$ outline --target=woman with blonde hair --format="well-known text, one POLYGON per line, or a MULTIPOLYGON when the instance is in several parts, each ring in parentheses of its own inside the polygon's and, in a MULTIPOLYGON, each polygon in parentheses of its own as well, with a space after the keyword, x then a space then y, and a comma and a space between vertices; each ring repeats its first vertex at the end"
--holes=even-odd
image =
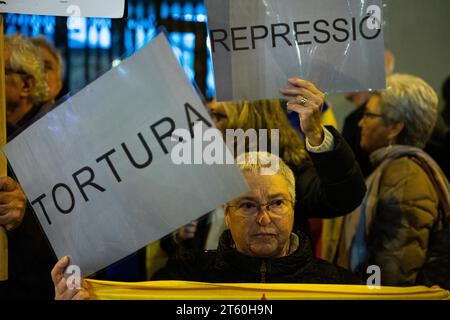
MULTIPOLYGON (((295 129, 291 125, 282 106, 283 102, 279 100, 264 100, 253 102, 243 101, 238 103, 224 102, 223 106, 228 118, 228 129, 241 129, 245 131, 251 129, 266 129, 268 130, 279 129, 279 139, 280 157, 287 163, 292 166, 298 166, 304 161, 308 161, 309 157, 306 151, 304 141, 295 129)), ((267 145, 271 146, 270 139, 271 136, 269 132, 267 145)))

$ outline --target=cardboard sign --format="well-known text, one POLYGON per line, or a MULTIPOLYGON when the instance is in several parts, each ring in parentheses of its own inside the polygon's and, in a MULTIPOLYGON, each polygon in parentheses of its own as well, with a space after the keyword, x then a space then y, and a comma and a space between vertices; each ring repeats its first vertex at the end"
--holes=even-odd
POLYGON ((298 77, 314 82, 323 92, 343 92, 385 88, 384 57, 384 42, 382 26, 382 0, 363 0, 359 1, 337 0, 206 0, 209 31, 214 65, 217 99, 221 101, 234 100, 250 100, 282 98, 279 89, 287 85, 287 78, 298 77))
POLYGON ((0 13, 7 13, 30 14, 41 15, 62 16, 85 17, 119 18, 123 17, 125 6, 125 0, 2 0, 0 3, 0 13))
MULTIPOLYGON (((152 42, 38 121, 5 146, 5 152, 57 256, 70 255, 72 263, 79 266, 83 275, 89 275, 123 258, 150 243, 209 212, 246 191, 248 186, 236 165, 207 164, 200 162, 194 165, 175 165, 171 151, 180 143, 172 137, 181 129, 198 133, 199 123, 206 128, 214 126, 205 107, 179 65, 165 36, 162 32, 152 42)), ((227 149, 222 139, 214 142, 227 149)))

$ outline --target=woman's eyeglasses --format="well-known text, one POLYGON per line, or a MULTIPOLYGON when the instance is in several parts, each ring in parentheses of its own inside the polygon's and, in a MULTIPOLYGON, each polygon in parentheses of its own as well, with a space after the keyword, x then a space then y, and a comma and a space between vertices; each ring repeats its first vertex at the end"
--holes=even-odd
POLYGON ((364 111, 363 116, 363 118, 384 118, 384 116, 382 114, 374 113, 368 111, 364 111))
POLYGON ((272 216, 279 217, 287 213, 293 204, 292 205, 292 201, 285 199, 275 199, 267 203, 259 203, 247 200, 240 203, 235 206, 228 206, 235 209, 233 213, 241 214, 239 215, 247 217, 256 216, 260 211, 265 210, 272 216))

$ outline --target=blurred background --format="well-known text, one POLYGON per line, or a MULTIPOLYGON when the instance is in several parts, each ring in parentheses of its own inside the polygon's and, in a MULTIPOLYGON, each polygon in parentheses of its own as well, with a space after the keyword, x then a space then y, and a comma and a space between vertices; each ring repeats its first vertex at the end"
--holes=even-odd
MULTIPOLYGON (((198 87, 207 98, 213 98, 215 93, 212 63, 206 29, 207 18, 204 0, 127 0, 127 19, 85 19, 9 14, 5 15, 5 33, 10 34, 18 32, 35 37, 42 34, 61 51, 66 62, 65 73, 64 92, 76 92, 87 84, 149 42, 156 34, 159 26, 163 26, 168 30, 171 44, 187 75, 198 87)), ((423 78, 432 85, 437 92, 441 93, 441 85, 450 74, 450 0, 384 0, 385 8, 385 40, 386 48, 390 49, 396 58, 395 71, 411 73, 423 78)), ((329 99, 334 108, 339 128, 342 129, 343 120, 355 107, 341 95, 331 95, 329 99)))

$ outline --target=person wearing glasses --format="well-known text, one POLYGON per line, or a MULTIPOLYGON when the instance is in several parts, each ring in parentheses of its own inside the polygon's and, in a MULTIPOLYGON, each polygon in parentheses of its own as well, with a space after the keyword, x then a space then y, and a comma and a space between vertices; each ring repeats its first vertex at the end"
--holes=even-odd
POLYGON ((153 280, 184 280, 208 282, 291 283, 360 283, 360 279, 351 273, 314 257, 308 237, 303 232, 293 232, 294 220, 294 207, 296 200, 295 186, 296 182, 292 170, 277 156, 263 152, 242 154, 237 162, 249 186, 250 191, 224 205, 225 222, 228 228, 223 233, 220 239, 218 249, 192 255, 188 251, 171 258, 168 264, 154 276, 153 280), (261 171, 265 163, 273 163, 273 160, 279 162, 278 171, 269 173, 261 171))
POLYGON ((5 36, 5 50, 4 54, 5 68, 6 115, 8 127, 8 137, 16 134, 27 126, 36 113, 37 114, 42 103, 46 101, 49 89, 46 80, 46 76, 43 63, 36 48, 31 42, 20 35, 5 36))
MULTIPOLYGON (((216 125, 224 135, 226 129, 241 129, 245 131, 251 129, 264 129, 269 131, 279 130, 279 155, 294 173, 297 180, 296 195, 299 200, 294 209, 295 216, 294 223, 294 228, 310 235, 308 218, 328 219, 342 216, 351 212, 360 205, 366 190, 363 175, 348 144, 334 128, 322 125, 321 120, 322 112, 325 96, 313 83, 302 79, 294 78, 288 80, 288 85, 280 90, 287 99, 287 108, 297 115, 305 140, 301 137, 291 125, 279 100, 227 102, 218 103, 214 101, 209 104, 210 114, 216 125)), ((179 230, 176 236, 177 242, 183 245, 187 243, 189 247, 195 247, 200 250, 216 248, 223 226, 223 214, 219 209, 213 216, 191 224, 179 230)), ((166 246, 168 254, 172 254, 175 249, 166 246)))
MULTIPOLYGON (((239 166, 249 186, 250 191, 224 205, 225 220, 229 230, 224 231, 217 250, 203 252, 187 251, 172 257, 166 266, 155 274, 152 280, 178 280, 223 283, 311 283, 334 284, 360 284, 360 279, 352 273, 314 257, 307 236, 302 233, 293 233, 294 217, 294 204, 296 200, 294 175, 290 168, 277 156, 263 152, 243 154, 238 160, 239 166), (279 163, 277 171, 270 171, 266 167, 267 163, 274 163, 275 161, 279 163)), ((56 265, 52 273, 55 286, 56 299, 84 299, 89 297, 89 289, 84 283, 80 289, 70 289, 64 277, 64 270, 68 264, 68 260, 65 256, 56 265)))
MULTIPOLYGON (((31 299, 51 299, 54 294, 52 283, 49 273, 56 260, 52 251, 35 217, 19 184, 10 177, 0 177, 0 225, 6 228, 8 235, 9 276, 8 281, 0 282, 0 300, 31 299), (33 266, 32 273, 29 266, 33 266)), ((37 50, 30 41, 19 35, 5 36, 4 48, 6 111, 8 141, 32 123, 42 104, 47 99, 48 89, 43 63, 37 50)))
POLYGON ((421 283, 421 273, 428 260, 432 236, 444 227, 443 222, 448 218, 450 203, 450 190, 448 181, 437 163, 422 150, 430 136, 436 122, 438 111, 438 97, 435 91, 423 80, 415 76, 402 74, 393 74, 387 78, 387 89, 373 94, 359 124, 361 128, 361 147, 369 152, 375 170, 366 181, 368 191, 359 209, 344 218, 344 225, 339 250, 338 264, 354 271, 365 272, 368 265, 376 265, 380 267, 382 285, 407 286, 421 283))

